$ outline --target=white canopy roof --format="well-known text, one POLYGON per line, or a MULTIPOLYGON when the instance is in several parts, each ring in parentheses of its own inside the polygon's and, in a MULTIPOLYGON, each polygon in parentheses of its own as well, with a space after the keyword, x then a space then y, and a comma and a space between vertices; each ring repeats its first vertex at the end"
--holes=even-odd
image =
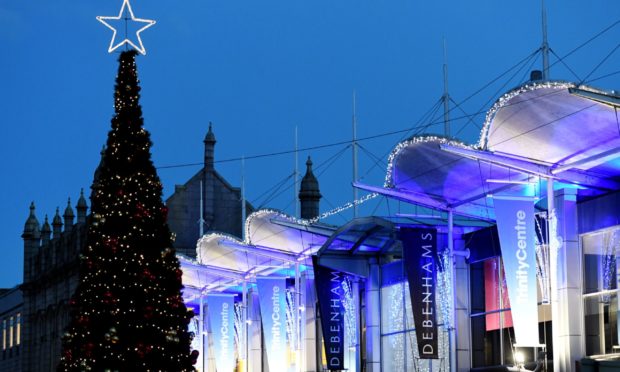
POLYGON ((569 184, 579 188, 589 188, 590 195, 620 189, 620 160, 620 125, 616 112, 620 98, 612 94, 589 87, 563 82, 543 82, 528 84, 507 93, 499 99, 488 113, 478 146, 469 146, 459 142, 435 136, 415 137, 396 146, 390 157, 384 188, 355 184, 361 188, 420 205, 486 219, 494 219, 493 201, 487 196, 538 197, 545 188, 544 179, 552 178, 559 187, 565 187, 569 184))
POLYGON ((614 177, 620 174, 619 162, 609 162, 610 158, 616 158, 620 147, 620 126, 617 112, 613 105, 597 98, 618 99, 612 94, 595 88, 564 82, 544 82, 525 85, 507 93, 499 99, 488 113, 481 135, 479 146, 484 150, 511 155, 550 165, 555 168, 573 164, 572 169, 587 171, 602 177, 614 177), (595 157, 592 161, 583 161, 595 157), (608 155, 599 157, 600 153, 608 155))

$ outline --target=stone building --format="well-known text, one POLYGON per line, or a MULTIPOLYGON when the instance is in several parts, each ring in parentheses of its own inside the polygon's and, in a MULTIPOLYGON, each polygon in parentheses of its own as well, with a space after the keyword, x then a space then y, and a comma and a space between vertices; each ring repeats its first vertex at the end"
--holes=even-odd
POLYGON ((75 215, 70 200, 64 212, 64 232, 63 223, 57 208, 51 227, 46 216, 41 227, 36 216, 34 202, 30 207, 30 214, 26 222, 23 235, 24 245, 24 281, 21 287, 24 302, 23 307, 24 318, 23 331, 22 370, 27 371, 50 371, 55 369, 59 359, 61 350, 61 338, 69 319, 69 301, 78 283, 79 252, 85 242, 86 234, 87 205, 82 191, 77 204, 77 223, 74 223, 75 215))
MULTIPOLYGON (((42 225, 36 217, 34 202, 30 207, 30 214, 25 224, 23 235, 24 247, 24 277, 22 285, 12 290, 16 296, 23 294, 23 308, 14 306, 3 312, 14 300, 0 294, 0 322, 7 318, 7 348, 4 353, 7 359, 0 358, 0 371, 10 371, 47 372, 55 369, 60 357, 62 336, 69 321, 69 301, 79 282, 79 253, 85 242, 87 229, 87 203, 82 192, 76 206, 77 218, 69 201, 61 219, 58 208, 50 226, 46 215, 42 225), (9 344, 8 333, 13 329, 13 344, 9 344), (15 339, 15 332, 20 332, 21 340, 15 339), (13 318, 13 328, 9 328, 13 318)), ((205 146, 204 167, 182 186, 178 186, 167 201, 169 212, 168 220, 171 231, 177 235, 175 246, 178 252, 195 257, 195 249, 200 231, 201 182, 203 186, 203 206, 204 232, 214 230, 240 236, 242 227, 241 218, 242 213, 240 189, 232 186, 214 169, 214 154, 215 138, 211 125, 204 141, 205 146)), ((248 214, 252 211, 252 206, 248 203, 246 207, 248 214)))

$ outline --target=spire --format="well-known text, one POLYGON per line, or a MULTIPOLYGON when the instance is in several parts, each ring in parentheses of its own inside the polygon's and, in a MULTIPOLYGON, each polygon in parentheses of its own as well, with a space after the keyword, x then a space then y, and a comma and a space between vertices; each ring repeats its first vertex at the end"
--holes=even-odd
POLYGON ((71 231, 73 224, 74 214, 73 210, 71 206, 70 198, 68 198, 68 203, 63 215, 64 218, 65 230, 67 232, 71 231))
POLYGON ((80 197, 77 203, 76 210, 77 208, 77 216, 78 214, 77 222, 78 224, 82 224, 86 223, 86 214, 88 207, 86 201, 84 197, 84 191, 82 187, 80 194, 80 197))
POLYGON ((216 143, 216 139, 213 132, 212 127, 212 122, 209 122, 209 128, 204 140, 204 144, 209 143, 215 144, 216 143))
POLYGON ((23 233, 22 238, 27 239, 38 239, 40 236, 39 222, 38 221, 35 214, 35 206, 34 202, 31 202, 30 209, 30 213, 25 224, 23 233))
POLYGON ((215 136, 212 129, 212 124, 213 123, 209 122, 209 128, 204 140, 204 166, 206 169, 213 170, 214 168, 214 149, 216 142, 215 136))
POLYGON ((313 164, 310 155, 306 163, 307 169, 305 174, 301 182, 299 196, 301 207, 301 218, 306 219, 312 219, 318 217, 319 213, 319 202, 322 197, 320 193, 318 180, 314 175, 312 169, 313 164))
POLYGON ((63 224, 62 221, 61 217, 59 213, 59 209, 57 206, 55 215, 52 222, 53 232, 53 238, 56 239, 60 238, 61 233, 63 224))
POLYGON ((45 217, 44 222, 41 228, 41 236, 43 244, 49 242, 51 234, 51 229, 50 225, 48 221, 48 217, 46 214, 45 217))

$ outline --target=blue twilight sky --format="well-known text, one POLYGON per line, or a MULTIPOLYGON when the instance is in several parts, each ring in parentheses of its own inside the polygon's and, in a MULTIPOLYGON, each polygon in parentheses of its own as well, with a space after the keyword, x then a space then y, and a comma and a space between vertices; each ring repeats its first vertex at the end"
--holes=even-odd
MULTIPOLYGON (((459 103, 535 51, 541 45, 541 0, 509 1, 483 0, 385 0, 295 0, 155 1, 133 0, 134 15, 157 20, 158 24, 141 34, 149 55, 138 58, 145 126, 152 133, 154 162, 160 166, 202 162, 202 141, 211 120, 217 137, 216 160, 289 150, 294 147, 294 132, 297 125, 301 148, 349 140, 351 136, 352 92, 356 91, 359 138, 412 128, 442 95, 442 37, 447 43, 450 94, 459 103)), ((0 1, 0 104, 2 136, 0 171, 2 177, 0 227, 0 287, 14 286, 22 281, 22 233, 30 202, 35 201, 40 223, 59 206, 63 212, 69 196, 76 201, 82 186, 88 192, 113 113, 113 88, 118 55, 106 53, 112 32, 94 19, 98 15, 118 15, 122 0, 0 1)), ((620 18, 620 8, 614 0, 547 0, 550 46, 562 57, 620 18)), ((320 175, 323 212, 351 200, 351 155, 345 144, 311 151, 320 175)), ((595 79, 619 70, 620 50, 590 74, 620 42, 620 24, 566 58, 565 62, 580 79, 595 79)), ((267 199, 260 196, 294 171, 292 154, 245 161, 246 196, 257 207, 267 199)), ((361 142, 359 174, 365 183, 381 185, 388 153, 406 132, 361 142)), ((540 57, 524 61, 523 69, 512 71, 452 111, 453 118, 484 111, 500 93, 526 80, 530 66, 541 67, 540 57)), ((463 119, 452 122, 452 133, 466 142, 475 141, 485 114, 479 114, 469 123, 463 119)), ((199 167, 160 169, 166 197, 199 167)), ((294 214, 291 182, 276 190, 268 205, 294 214)), ((217 169, 234 185, 240 185, 240 162, 217 163, 217 169)), ((593 81, 592 85, 607 89, 620 88, 620 74, 593 81)), ((363 205, 362 213, 387 211, 387 201, 378 198, 363 205)), ((552 66, 552 78, 578 80, 561 62, 552 66)), ((349 210, 343 215, 327 220, 338 225, 352 216, 349 210)), ((441 133, 443 124, 430 125, 425 132, 441 133)), ((303 151, 298 158, 301 170, 309 152, 303 151)), ((390 211, 400 207, 391 201, 390 211)))

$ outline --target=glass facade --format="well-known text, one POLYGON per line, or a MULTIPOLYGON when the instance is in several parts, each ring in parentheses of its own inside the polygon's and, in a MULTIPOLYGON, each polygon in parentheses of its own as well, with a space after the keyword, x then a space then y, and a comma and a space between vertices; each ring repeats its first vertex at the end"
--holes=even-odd
MULTIPOLYGON (((419 354, 408 282, 406 280, 402 271, 402 261, 383 266, 383 284, 381 288, 381 319, 382 371, 406 372, 413 371, 449 371, 450 362, 449 355, 449 335, 446 329, 443 316, 447 313, 444 307, 446 291, 440 288, 436 291, 437 305, 438 337, 439 359, 420 359, 419 354)), ((439 277, 440 283, 442 278, 440 272, 439 277)))
POLYGON ((620 227, 614 228, 582 236, 583 260, 583 283, 584 329, 586 355, 599 355, 616 353, 620 352, 620 344, 618 340, 618 302, 617 251, 620 246, 620 227))
MULTIPOLYGON (((470 293, 471 313, 472 367, 485 367, 503 365, 514 365, 517 350, 514 348, 515 336, 502 261, 500 257, 493 257, 470 264, 470 277, 471 289, 470 293)), ((539 305, 539 335, 540 343, 547 345, 547 360, 552 358, 552 347, 551 310, 549 305, 539 305)), ((524 354, 525 361, 533 362, 536 358, 534 348, 521 348, 517 351, 524 354)))

